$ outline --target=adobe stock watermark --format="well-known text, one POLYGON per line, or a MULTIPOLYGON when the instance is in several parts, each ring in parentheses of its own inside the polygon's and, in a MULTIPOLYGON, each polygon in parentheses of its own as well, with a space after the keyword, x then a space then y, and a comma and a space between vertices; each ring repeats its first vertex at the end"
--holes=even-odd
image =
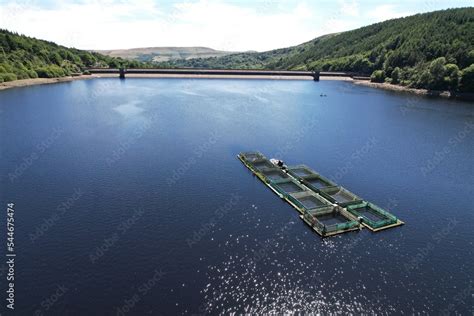
POLYGON ((60 203, 56 208, 56 210, 50 217, 43 219, 42 223, 36 226, 34 232, 29 234, 29 238, 31 242, 35 242, 37 240, 42 236, 57 223, 66 212, 71 209, 80 198, 84 195, 84 191, 80 188, 74 189, 74 191, 72 195, 60 203))
POLYGON ((186 4, 176 3, 174 3, 169 13, 164 15, 164 19, 165 23, 164 28, 171 28, 169 27, 179 21, 182 17, 184 12, 184 7, 182 7, 186 4))
POLYGON ((459 220, 455 218, 448 218, 444 227, 439 231, 432 235, 431 240, 423 247, 419 249, 417 254, 408 262, 404 264, 404 267, 407 272, 418 269, 422 264, 426 260, 430 253, 432 253, 436 246, 444 240, 454 229, 459 223, 459 220))
POLYGON ((190 248, 199 242, 210 232, 212 228, 216 226, 219 221, 235 206, 237 205, 242 198, 242 196, 237 193, 232 193, 230 199, 223 205, 219 207, 214 211, 213 215, 208 222, 202 224, 200 229, 193 231, 191 238, 186 238, 186 243, 190 248))
MULTIPOLYGON (((246 114, 255 114, 256 110, 256 104, 261 103, 270 103, 270 100, 266 97, 274 93, 274 89, 269 83, 265 83, 261 86, 259 86, 251 93, 247 94, 243 101, 240 105, 240 109, 241 113, 246 114), (255 102, 258 101, 258 103, 255 102)), ((239 91, 239 86, 237 86, 232 90, 239 91)), ((272 115, 276 115, 273 112, 272 115)))
POLYGON ((374 135, 368 139, 364 145, 355 151, 350 155, 348 159, 343 166, 338 168, 337 171, 330 179, 336 182, 340 180, 354 168, 356 163, 362 160, 380 141, 374 135))
POLYGON ((471 280, 469 286, 456 294, 453 298, 451 302, 447 305, 445 309, 441 310, 439 314, 441 315, 445 315, 447 316, 453 314, 457 315, 456 310, 460 305, 466 305, 467 309, 470 311, 468 312, 473 312, 474 307, 472 303, 474 298, 474 288, 471 280), (471 302, 470 306, 469 306, 467 302, 471 302))
POLYGON ((93 87, 95 88, 86 90, 86 94, 83 95, 81 104, 82 103, 86 105, 90 105, 100 97, 104 95, 106 93, 113 90, 116 86, 116 81, 102 81, 102 80, 97 82, 99 83, 93 87))
MULTIPOLYGON (((361 242, 367 238, 368 234, 362 234, 360 233, 355 236, 355 237, 344 244, 343 249, 344 251, 348 251, 353 249, 357 247, 361 242)), ((354 261, 356 260, 354 259, 353 259, 354 261)))
POLYGON ((198 306, 197 313, 191 313, 191 316, 203 316, 207 315, 207 305, 208 305, 205 301, 198 306))
POLYGON ((21 160, 21 162, 16 166, 14 171, 7 174, 11 183, 15 182, 19 178, 32 166, 34 162, 38 160, 41 156, 44 153, 51 147, 64 132, 63 128, 54 128, 48 137, 39 143, 35 146, 35 150, 21 160))
POLYGON ((320 29, 321 34, 333 33, 340 19, 345 18, 350 10, 355 12, 358 8, 357 1, 342 1, 338 7, 337 5, 337 9, 333 10, 326 15, 325 14, 325 19, 326 23, 324 23, 320 29))
POLYGON ((18 1, 15 1, 11 3, 2 4, 2 8, 0 11, 0 21, 2 21, 4 25, 8 25, 16 19, 19 15, 24 14, 25 11, 30 10, 33 5, 35 4, 33 0, 22 0, 18 1))
MULTIPOLYGON (((279 244, 278 243, 277 239, 280 234, 286 235, 291 226, 290 225, 294 223, 290 219, 290 221, 286 223, 283 226, 276 230, 275 234, 276 236, 266 240, 265 242, 260 242, 256 245, 256 249, 248 260, 249 263, 255 264, 267 257, 269 252, 275 251, 275 244, 279 244)), ((282 248, 284 244, 280 244, 282 248)))
POLYGON ((130 136, 127 140, 120 142, 116 149, 113 150, 111 155, 105 159, 107 166, 110 167, 116 163, 123 158, 123 157, 134 144, 139 141, 152 126, 156 116, 152 115, 149 120, 145 121, 142 125, 134 129, 130 136))
POLYGON ((418 109, 421 103, 420 101, 421 97, 422 96, 408 96, 406 103, 399 108, 403 116, 404 116, 408 113, 415 111, 418 109))
POLYGON ((431 158, 427 160, 424 166, 420 169, 423 176, 425 176, 432 171, 443 162, 450 153, 461 143, 465 140, 467 136, 471 134, 471 133, 474 128, 474 121, 467 121, 462 129, 458 131, 455 135, 448 140, 448 144, 444 146, 441 150, 435 152, 431 158))
POLYGON ((283 146, 279 147, 277 151, 275 152, 274 157, 279 158, 283 157, 286 154, 294 149, 298 143, 302 141, 307 135, 309 132, 313 131, 313 128, 317 125, 318 121, 317 117, 312 117, 309 122, 309 123, 304 125, 299 129, 296 130, 294 135, 292 135, 291 139, 286 142, 283 146))
POLYGON ((95 248, 93 252, 89 254, 89 259, 92 264, 96 263, 99 259, 103 257, 109 250, 115 246, 123 235, 134 226, 137 221, 142 217, 145 212, 142 208, 138 208, 134 210, 134 214, 126 220, 122 221, 117 227, 115 232, 108 237, 104 239, 100 245, 95 248))
POLYGON ((268 12, 269 11, 274 8, 279 4, 276 0, 263 0, 259 1, 256 1, 256 13, 259 14, 267 14, 268 12))
POLYGON ((48 297, 42 300, 40 304, 41 307, 35 310, 34 315, 37 316, 41 316, 47 314, 51 314, 51 310, 55 304, 59 301, 59 299, 65 295, 69 290, 66 286, 62 285, 57 285, 55 291, 48 297))
POLYGON ((1 263, 3 264, 0 267, 0 277, 3 277, 8 271, 8 267, 5 263, 1 263))
POLYGON ((173 170, 171 177, 167 178, 166 183, 170 186, 175 184, 185 175, 187 171, 201 159, 205 154, 207 152, 216 144, 221 137, 221 135, 214 131, 210 135, 205 142, 201 143, 193 152, 193 154, 184 161, 180 165, 177 169, 173 170))
POLYGON ((142 299, 145 296, 153 289, 166 274, 166 273, 161 270, 155 269, 152 277, 143 283, 139 287, 138 285, 137 291, 128 298, 124 300, 122 306, 116 308, 116 316, 123 316, 129 313, 142 299))

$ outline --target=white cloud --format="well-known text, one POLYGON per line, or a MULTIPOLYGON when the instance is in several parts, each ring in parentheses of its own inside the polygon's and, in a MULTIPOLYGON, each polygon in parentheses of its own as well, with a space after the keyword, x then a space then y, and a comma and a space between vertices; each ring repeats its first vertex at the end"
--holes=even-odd
POLYGON ((343 18, 339 18, 341 19, 333 19, 327 22, 326 26, 325 26, 324 30, 328 30, 324 32, 321 35, 332 33, 336 33, 352 29, 354 28, 353 23, 343 18))
POLYGON ((412 12, 402 11, 397 11, 396 6, 391 4, 384 4, 386 5, 381 5, 374 8, 373 10, 369 11, 367 15, 371 18, 378 22, 396 18, 403 17, 413 14, 412 12))
POLYGON ((343 15, 354 17, 358 17, 360 13, 359 10, 359 2, 356 0, 350 0, 352 1, 346 0, 340 0, 339 2, 341 15, 342 14, 343 15))
MULTIPOLYGON (((417 7, 410 2, 401 2, 374 6, 359 0, 340 0, 331 3, 324 1, 320 3, 307 0, 288 1, 272 0, 263 0, 244 5, 238 0, 174 0, 170 1, 146 0, 127 1, 123 0, 48 0, 49 6, 39 5, 44 2, 30 0, 0 0, 0 27, 31 36, 52 41, 62 45, 84 49, 112 49, 159 46, 205 46, 217 49, 235 51, 256 50, 260 51, 296 45, 324 34, 345 31, 373 23, 404 16, 415 13, 417 7)), ((431 6, 429 10, 440 9, 447 5, 431 6)))
POLYGON ((215 0, 201 0, 193 2, 183 2, 174 4, 172 10, 162 8, 152 0, 125 1, 113 0, 103 1, 85 0, 80 3, 60 2, 52 8, 35 7, 34 2, 26 1, 27 5, 11 3, 3 4, 0 8, 0 27, 43 39, 54 41, 60 44, 85 49, 109 49, 160 46, 205 46, 225 50, 264 50, 295 45, 315 37, 315 27, 312 19, 312 12, 305 2, 301 2, 289 10, 280 10, 267 13, 257 7, 245 7, 231 2, 215 0))

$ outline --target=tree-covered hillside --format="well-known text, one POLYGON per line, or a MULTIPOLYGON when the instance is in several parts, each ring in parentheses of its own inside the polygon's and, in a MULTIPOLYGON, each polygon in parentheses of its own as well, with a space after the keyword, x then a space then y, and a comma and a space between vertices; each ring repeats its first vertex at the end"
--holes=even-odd
POLYGON ((135 61, 129 61, 118 58, 114 58, 91 52, 60 46, 54 43, 41 40, 21 35, 0 29, 0 82, 20 79, 24 79, 42 77, 46 78, 67 76, 76 73, 81 73, 86 67, 109 67, 116 68, 123 65, 130 68, 139 67, 145 67, 145 64, 135 61))
POLYGON ((417 88, 462 90, 463 91, 473 91, 474 61, 474 8, 460 8, 432 12, 378 23, 351 31, 320 37, 306 43, 293 47, 259 53, 243 53, 214 58, 186 60, 181 60, 162 64, 160 66, 214 68, 281 69, 335 71, 348 71, 372 76, 373 81, 383 82, 385 81, 417 88))

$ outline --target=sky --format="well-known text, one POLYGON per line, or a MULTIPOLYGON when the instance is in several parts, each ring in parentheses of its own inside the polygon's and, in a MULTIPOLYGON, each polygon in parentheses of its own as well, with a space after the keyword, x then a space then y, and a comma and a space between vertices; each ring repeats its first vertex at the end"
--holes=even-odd
POLYGON ((448 8, 472 6, 472 0, 405 0, 391 1, 333 0, 329 1, 305 0, 173 0, 135 0, 131 1, 117 0, 98 1, 94 0, 48 0, 44 1, 26 0, 13 1, 9 0, 0 0, 0 28, 6 29, 30 36, 55 42, 65 46, 91 50, 165 46, 200 46, 229 51, 262 51, 295 45, 308 41, 321 35, 349 30, 389 19, 448 8))

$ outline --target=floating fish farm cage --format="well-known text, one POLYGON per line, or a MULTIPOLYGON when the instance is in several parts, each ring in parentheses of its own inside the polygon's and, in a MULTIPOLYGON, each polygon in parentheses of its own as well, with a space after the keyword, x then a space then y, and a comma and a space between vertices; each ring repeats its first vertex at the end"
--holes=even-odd
POLYGON ((330 201, 340 206, 347 206, 353 204, 357 204, 362 202, 362 199, 355 195, 355 194, 340 186, 331 186, 333 187, 328 187, 320 189, 320 194, 330 201))
POLYGON ((269 161, 265 159, 259 158, 260 159, 256 159, 252 162, 252 166, 256 169, 260 171, 262 171, 266 169, 275 169, 275 165, 274 165, 269 161))
POLYGON ((266 160, 266 159, 261 153, 257 152, 247 152, 245 153, 244 153, 239 154, 243 157, 245 157, 245 160, 252 163, 259 159, 262 159, 266 160))
POLYGON ((336 186, 336 184, 330 180, 318 174, 319 175, 312 175, 301 178, 300 180, 304 185, 317 192, 320 192, 320 190, 325 188, 332 187, 336 186))
POLYGON ((285 179, 283 179, 279 181, 274 181, 272 184, 275 190, 276 189, 281 195, 285 196, 289 196, 290 194, 302 192, 306 191, 306 189, 293 179, 289 178, 285 179))
POLYGON ((336 206, 327 206, 314 209, 310 209, 303 214, 302 219, 319 234, 322 236, 329 236, 341 233, 360 229, 360 225, 359 221, 343 208, 336 206))
POLYGON ((310 176, 317 176, 317 173, 307 166, 302 164, 300 165, 299 165, 288 167, 288 173, 292 175, 294 177, 300 180, 310 176))
POLYGON ((371 230, 374 231, 382 230, 383 229, 394 226, 398 226, 399 220, 393 215, 389 213, 383 209, 371 203, 364 201, 358 204, 350 205, 347 207, 347 211, 357 217, 362 224, 371 230))
POLYGON ((312 191, 307 190, 302 192, 293 193, 288 196, 288 199, 296 205, 301 209, 306 211, 312 209, 323 207, 331 205, 331 203, 322 197, 318 194, 312 191))
POLYGON ((275 182, 287 179, 289 178, 289 175, 280 169, 278 168, 266 168, 262 170, 261 171, 262 175, 270 182, 275 182))
POLYGON ((322 237, 326 237, 350 231, 362 229, 364 226, 374 232, 404 224, 403 222, 387 211, 362 199, 353 193, 321 175, 305 165, 299 165, 288 167, 281 162, 277 163, 273 160, 269 160, 262 154, 258 152, 243 152, 238 155, 239 160, 274 192, 301 213, 300 218, 322 237))

